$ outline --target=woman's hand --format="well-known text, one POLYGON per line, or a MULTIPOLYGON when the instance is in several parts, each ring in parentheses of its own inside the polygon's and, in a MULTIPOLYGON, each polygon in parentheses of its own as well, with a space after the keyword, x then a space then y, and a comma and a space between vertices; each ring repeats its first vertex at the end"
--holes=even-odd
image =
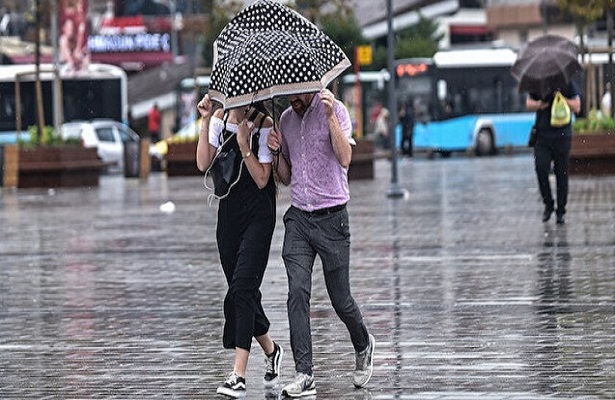
POLYGON ((245 118, 238 124, 237 140, 241 150, 244 155, 250 150, 250 134, 254 128, 254 123, 245 118))
POLYGON ((200 171, 205 171, 210 164, 214 157, 217 149, 209 141, 209 131, 210 119, 214 112, 213 102, 210 100, 208 95, 205 95, 201 101, 197 104, 197 108, 202 117, 201 125, 198 140, 196 156, 197 166, 200 171))
POLYGON ((197 108, 201 116, 205 119, 209 119, 213 114, 214 108, 213 103, 210 98, 208 94, 206 94, 201 101, 197 104, 197 108))

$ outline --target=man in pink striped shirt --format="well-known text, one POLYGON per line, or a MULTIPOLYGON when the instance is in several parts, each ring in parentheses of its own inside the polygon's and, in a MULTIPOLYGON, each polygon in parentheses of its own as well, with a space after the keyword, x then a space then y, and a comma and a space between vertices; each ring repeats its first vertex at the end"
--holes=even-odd
POLYGON ((353 376, 353 384, 357 387, 364 387, 370 379, 373 369, 374 337, 368 333, 358 306, 351 294, 349 278, 350 244, 349 220, 346 204, 350 199, 347 174, 352 154, 352 126, 348 110, 329 90, 325 89, 320 92, 289 96, 290 107, 281 114, 279 126, 268 136, 268 145, 274 156, 273 166, 281 183, 291 186, 291 205, 284 216, 285 234, 282 254, 288 276, 289 290, 287 303, 290 328, 290 337, 297 375, 294 381, 283 388, 282 395, 297 397, 316 394, 316 388, 313 375, 311 330, 309 318, 312 274, 316 254, 321 258, 328 294, 335 311, 347 328, 356 354, 356 366, 353 376))

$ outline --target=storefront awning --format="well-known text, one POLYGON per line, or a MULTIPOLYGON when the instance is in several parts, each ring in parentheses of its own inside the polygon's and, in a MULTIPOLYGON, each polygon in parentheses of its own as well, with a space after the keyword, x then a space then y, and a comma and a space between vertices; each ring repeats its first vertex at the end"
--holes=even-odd
POLYGON ((474 25, 451 25, 449 29, 451 35, 462 35, 475 36, 486 35, 494 32, 486 26, 474 25))

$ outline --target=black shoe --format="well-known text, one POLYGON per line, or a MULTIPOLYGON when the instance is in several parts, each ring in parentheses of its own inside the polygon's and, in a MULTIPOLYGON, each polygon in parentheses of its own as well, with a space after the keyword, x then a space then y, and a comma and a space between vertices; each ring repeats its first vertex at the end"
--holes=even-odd
POLYGON ((546 207, 542 215, 542 222, 546 222, 550 220, 551 215, 553 212, 554 211, 553 208, 550 208, 546 207))
POLYGON ((274 352, 270 355, 265 357, 266 365, 266 372, 264 378, 264 384, 265 388, 270 388, 276 386, 279 379, 281 362, 283 354, 283 348, 276 343, 274 343, 274 352))
POLYGON ((246 388, 245 379, 237 374, 238 373, 233 372, 229 377, 222 385, 217 388, 217 394, 221 394, 236 399, 245 397, 246 392, 246 388))
POLYGON ((565 216, 563 215, 557 215, 556 218, 556 223, 560 225, 565 224, 565 216))

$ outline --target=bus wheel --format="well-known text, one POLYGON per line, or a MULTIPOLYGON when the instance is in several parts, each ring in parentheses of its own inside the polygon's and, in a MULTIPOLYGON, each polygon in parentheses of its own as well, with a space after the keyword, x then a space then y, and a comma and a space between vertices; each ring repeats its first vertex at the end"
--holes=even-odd
POLYGON ((479 130, 476 140, 476 155, 480 156, 489 155, 493 154, 493 150, 494 146, 493 142, 493 138, 490 131, 486 129, 479 130))

